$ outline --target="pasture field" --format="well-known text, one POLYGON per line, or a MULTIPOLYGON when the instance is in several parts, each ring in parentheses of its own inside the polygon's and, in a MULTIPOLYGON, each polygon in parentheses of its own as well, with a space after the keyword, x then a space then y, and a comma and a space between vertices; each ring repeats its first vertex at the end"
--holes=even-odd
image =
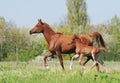
MULTIPOLYGON (((120 83, 120 62, 105 62, 108 68, 108 73, 103 72, 102 67, 99 68, 101 68, 101 72, 98 72, 94 69, 88 72, 84 73, 80 68, 77 62, 78 61, 74 61, 73 69, 71 70, 69 70, 69 67, 70 61, 65 61, 64 59, 64 65, 66 70, 64 71, 62 71, 59 63, 58 60, 53 60, 55 61, 48 61, 48 63, 50 67, 49 69, 45 69, 43 66, 43 62, 42 61, 38 62, 5 62, 0 62, 0 83, 120 83)), ((91 64, 92 66, 91 62, 86 65, 86 69, 90 67, 91 64)))

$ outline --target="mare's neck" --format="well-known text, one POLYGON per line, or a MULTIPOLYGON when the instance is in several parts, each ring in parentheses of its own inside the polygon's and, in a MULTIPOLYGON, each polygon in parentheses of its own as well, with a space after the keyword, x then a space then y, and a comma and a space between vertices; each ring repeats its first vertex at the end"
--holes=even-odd
POLYGON ((51 37, 56 34, 55 33, 47 24, 46 27, 44 29, 43 34, 48 44, 49 44, 50 40, 51 42, 51 37))

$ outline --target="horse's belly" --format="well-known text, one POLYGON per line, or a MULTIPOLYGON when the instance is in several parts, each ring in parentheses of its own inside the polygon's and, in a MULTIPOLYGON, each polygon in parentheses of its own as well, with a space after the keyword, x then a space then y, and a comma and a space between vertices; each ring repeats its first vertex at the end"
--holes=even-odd
POLYGON ((75 44, 71 44, 69 45, 70 42, 72 42, 72 38, 74 37, 71 36, 62 36, 59 38, 60 44, 60 45, 62 53, 71 53, 75 52, 75 44))
POLYGON ((75 46, 73 45, 65 45, 61 47, 62 53, 74 53, 75 51, 75 46))

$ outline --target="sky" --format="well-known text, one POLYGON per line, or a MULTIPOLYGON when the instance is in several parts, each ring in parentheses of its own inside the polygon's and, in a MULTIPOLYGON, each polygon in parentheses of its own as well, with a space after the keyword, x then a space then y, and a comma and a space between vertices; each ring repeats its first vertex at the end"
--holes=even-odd
MULTIPOLYGON (((51 25, 58 23, 62 20, 60 19, 64 19, 64 17, 68 15, 67 14, 66 0, 0 0, 0 16, 2 16, 8 21, 12 21, 14 23, 18 26, 27 26, 32 27, 36 24, 38 19, 42 19, 42 21, 47 23, 51 25)), ((103 23, 107 23, 110 19, 116 15, 119 17, 120 17, 120 0, 86 0, 87 6, 87 12, 90 19, 90 23, 94 25, 100 24, 103 23)))

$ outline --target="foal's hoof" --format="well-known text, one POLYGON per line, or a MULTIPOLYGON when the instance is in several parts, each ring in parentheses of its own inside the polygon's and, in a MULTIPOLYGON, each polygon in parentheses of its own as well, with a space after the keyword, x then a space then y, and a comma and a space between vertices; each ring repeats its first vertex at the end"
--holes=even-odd
POLYGON ((69 69, 72 70, 71 66, 69 69))
POLYGON ((46 69, 49 69, 49 66, 46 66, 46 69))
POLYGON ((89 70, 84 70, 83 73, 85 74, 89 72, 89 70))
POLYGON ((86 69, 85 66, 81 66, 83 67, 80 69, 85 70, 86 69))
POLYGON ((44 68, 49 69, 49 66, 47 65, 44 66, 46 67, 44 68))

